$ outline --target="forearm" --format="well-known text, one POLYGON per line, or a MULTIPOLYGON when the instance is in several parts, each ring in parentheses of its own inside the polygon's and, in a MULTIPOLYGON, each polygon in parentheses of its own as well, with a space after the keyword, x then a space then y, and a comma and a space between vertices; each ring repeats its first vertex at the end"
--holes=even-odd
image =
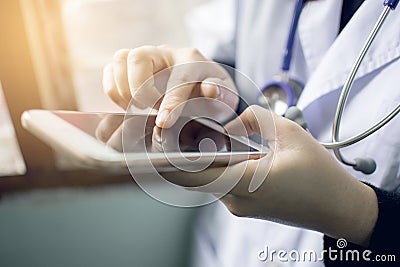
MULTIPOLYGON (((381 189, 370 186, 371 189, 377 197, 377 203, 379 211, 379 215, 369 236, 368 243, 360 244, 349 244, 343 248, 345 255, 348 250, 358 250, 360 255, 366 251, 371 251, 371 254, 366 258, 360 257, 360 264, 364 265, 369 262, 373 265, 377 263, 373 263, 376 255, 384 255, 388 260, 389 258, 391 263, 397 259, 398 261, 400 254, 400 248, 399 244, 400 236, 400 230, 398 226, 397 212, 400 211, 400 194, 381 190, 381 189)), ((326 235, 324 238, 324 249, 328 251, 330 249, 338 250, 337 240, 326 235)), ((343 261, 334 260, 325 256, 326 266, 343 266, 343 261)))
POLYGON ((338 205, 333 212, 333 219, 327 222, 328 228, 324 233, 334 238, 344 238, 348 241, 364 247, 368 246, 370 238, 376 223, 378 215, 378 202, 376 194, 372 188, 356 180, 352 177, 349 177, 348 184, 344 186, 342 191, 337 200, 338 205))

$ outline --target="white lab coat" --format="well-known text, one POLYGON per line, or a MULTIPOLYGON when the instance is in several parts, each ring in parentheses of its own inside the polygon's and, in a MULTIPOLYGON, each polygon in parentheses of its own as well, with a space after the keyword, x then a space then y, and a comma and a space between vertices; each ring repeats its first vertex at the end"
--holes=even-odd
MULTIPOLYGON (((298 104, 303 110, 312 134, 319 140, 330 141, 332 122, 339 94, 352 65, 383 7, 382 0, 366 0, 338 37, 342 0, 319 0, 307 3, 301 15, 294 52, 291 75, 307 85, 298 104)), ((290 23, 295 0, 252 0, 240 1, 240 10, 235 14, 233 0, 221 0, 213 6, 218 12, 203 9, 192 14, 192 21, 207 17, 203 21, 230 20, 237 23, 221 23, 224 32, 219 32, 217 27, 204 28, 198 29, 201 24, 191 23, 193 32, 212 34, 214 40, 198 34, 194 40, 209 40, 204 47, 201 42, 197 42, 200 49, 208 56, 220 60, 235 61, 236 68, 253 79, 258 86, 262 86, 278 73, 290 23)), ((278 263, 260 262, 256 254, 267 245, 274 250, 285 249, 289 251, 293 249, 322 251, 322 234, 263 221, 233 217, 221 204, 216 203, 206 209, 198 224, 195 251, 195 266, 323 266, 323 263, 298 262, 278 263)), ((372 125, 385 115, 400 102, 400 29, 400 10, 390 15, 360 68, 344 113, 341 131, 341 138, 349 137, 372 125)), ((377 133, 363 141, 342 150, 346 158, 371 157, 377 161, 377 170, 371 175, 367 176, 346 167, 357 178, 388 190, 400 190, 400 118, 397 117, 377 133)), ((250 103, 255 103, 257 92, 240 88, 240 81, 237 81, 241 95, 250 103)))

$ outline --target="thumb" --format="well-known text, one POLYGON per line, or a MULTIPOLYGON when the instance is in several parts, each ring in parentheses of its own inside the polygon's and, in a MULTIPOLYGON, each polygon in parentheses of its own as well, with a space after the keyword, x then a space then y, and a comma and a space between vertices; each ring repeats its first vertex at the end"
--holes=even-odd
POLYGON ((261 137, 270 141, 274 141, 276 137, 275 120, 279 119, 279 117, 273 113, 268 110, 256 105, 254 105, 249 107, 236 118, 230 122, 225 126, 227 132, 232 135, 249 136, 255 133, 260 135, 261 137))
POLYGON ((250 172, 252 177, 248 181, 248 192, 255 192, 264 182, 272 166, 274 160, 276 148, 276 121, 281 118, 272 112, 257 105, 254 105, 249 107, 238 117, 226 125, 226 130, 228 134, 235 135, 248 136, 255 133, 260 135, 264 139, 268 140, 269 153, 264 157, 257 161, 256 167, 254 165, 250 165, 254 167, 250 172))

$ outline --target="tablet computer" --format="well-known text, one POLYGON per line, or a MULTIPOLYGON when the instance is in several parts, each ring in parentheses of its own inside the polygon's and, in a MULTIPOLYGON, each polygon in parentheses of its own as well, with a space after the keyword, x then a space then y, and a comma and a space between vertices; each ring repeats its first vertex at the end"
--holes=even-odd
POLYGON ((97 113, 39 110, 30 110, 23 113, 22 118, 22 126, 47 144, 71 155, 87 167, 100 168, 106 168, 112 170, 134 166, 135 171, 148 172, 149 161, 159 172, 176 171, 176 165, 187 167, 204 164, 206 162, 211 162, 210 166, 224 166, 246 160, 260 158, 268 152, 268 148, 245 137, 228 135, 223 126, 211 120, 203 118, 182 117, 169 129, 158 128, 155 124, 156 115, 152 114, 97 113))

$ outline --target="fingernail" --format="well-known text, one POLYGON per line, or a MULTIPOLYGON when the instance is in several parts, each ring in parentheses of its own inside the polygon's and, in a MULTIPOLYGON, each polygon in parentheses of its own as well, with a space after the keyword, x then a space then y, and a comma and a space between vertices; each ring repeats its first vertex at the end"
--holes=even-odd
POLYGON ((163 127, 170 113, 169 110, 164 110, 158 114, 156 120, 156 125, 159 127, 163 127))
POLYGON ((153 135, 157 143, 161 143, 162 142, 161 135, 161 127, 160 129, 157 125, 156 127, 154 127, 153 131, 153 135))

